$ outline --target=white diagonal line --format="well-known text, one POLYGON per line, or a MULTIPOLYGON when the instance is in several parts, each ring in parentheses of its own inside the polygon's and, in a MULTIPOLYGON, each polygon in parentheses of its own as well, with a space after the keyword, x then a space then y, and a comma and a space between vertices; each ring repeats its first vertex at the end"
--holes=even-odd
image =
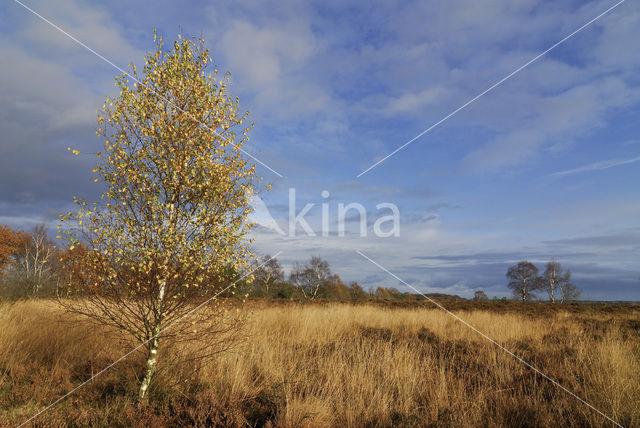
POLYGON ((469 328, 526 366, 550 382, 554 385, 578 400, 617 426, 621 427, 623 426, 571 391, 514 353, 466 321, 447 309, 439 303, 418 290, 410 284, 406 282, 372 259, 359 250, 356 250, 357 253, 370 262, 419 294, 469 328))
POLYGON ((450 113, 396 149, 357 175, 357 179, 413 142, 427 133, 477 100, 534 62, 590 25, 620 5, 627 0, 621 0, 561 40, 503 78, 450 113))
MULTIPOLYGON (((190 113, 177 106, 161 94, 160 94, 151 87, 145 85, 125 70, 84 43, 57 25, 41 15, 20 1, 18 0, 14 0, 14 1, 33 14, 48 24, 68 37, 72 40, 92 53, 96 56, 109 64, 113 67, 129 77, 137 83, 145 87, 178 110, 200 123, 220 137, 221 135, 216 129, 212 129, 209 125, 200 121, 190 113)), ((237 146, 241 152, 255 161, 279 177, 284 178, 281 174, 253 155, 249 153, 241 147, 237 146)))
POLYGON ((604 170, 615 167, 632 163, 640 162, 640 156, 626 159, 612 159, 598 162, 586 165, 572 169, 556 172, 549 175, 551 177, 560 177, 584 172, 597 171, 604 170))
POLYGON ((227 290, 233 286, 239 281, 243 279, 273 259, 283 253, 280 251, 259 265, 254 269, 247 273, 213 296, 201 303, 161 330, 156 334, 117 359, 109 365, 105 367, 85 381, 78 385, 34 415, 16 427, 19 428, 25 425, 66 398, 85 385, 136 351, 167 330, 191 314, 195 312, 227 290))

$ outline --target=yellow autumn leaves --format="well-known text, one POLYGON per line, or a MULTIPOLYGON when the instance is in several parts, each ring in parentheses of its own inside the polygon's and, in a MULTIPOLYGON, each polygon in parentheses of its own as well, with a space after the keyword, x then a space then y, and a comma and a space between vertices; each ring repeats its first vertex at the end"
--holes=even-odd
MULTIPOLYGON (((247 142, 250 127, 241 126, 247 115, 240 113, 238 99, 227 94, 227 86, 205 71, 212 61, 201 40, 177 40, 170 51, 165 49, 161 38, 157 36, 157 50, 148 55, 141 73, 131 67, 132 80, 125 74, 115 78, 119 96, 107 99, 99 116, 97 134, 104 138, 104 155, 99 154, 94 181, 105 183, 104 205, 91 207, 95 214, 84 222, 80 219, 90 208, 78 200, 79 216, 65 216, 64 220, 76 219, 77 234, 69 240, 72 246, 81 241, 94 250, 91 256, 101 283, 108 287, 126 290, 134 296, 142 296, 161 281, 166 284, 166 297, 185 297, 184 288, 220 286, 215 278, 244 270, 253 257, 244 239, 249 227, 246 216, 252 210, 247 195, 253 194, 257 180, 255 168, 241 156, 240 146, 247 142)), ((75 156, 81 152, 68 148, 75 156)))

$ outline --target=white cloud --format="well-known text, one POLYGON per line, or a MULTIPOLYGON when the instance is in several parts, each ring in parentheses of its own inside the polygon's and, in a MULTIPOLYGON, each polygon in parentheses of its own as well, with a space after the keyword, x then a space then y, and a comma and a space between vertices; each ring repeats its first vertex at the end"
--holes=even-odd
POLYGON ((284 73, 291 73, 299 70, 314 53, 315 47, 315 39, 309 28, 301 22, 292 20, 287 22, 280 22, 267 26, 260 26, 244 21, 234 21, 226 31, 222 39, 221 46, 230 66, 243 78, 243 84, 248 85, 253 89, 260 90, 267 86, 280 82, 284 73))
POLYGON ((242 103, 246 105, 263 121, 297 119, 326 110, 332 101, 331 92, 309 73, 310 64, 318 54, 319 47, 309 21, 302 17, 296 19, 272 17, 254 22, 247 20, 232 20, 221 32, 220 52, 226 60, 225 64, 234 74, 233 80, 235 87, 251 97, 242 103))
POLYGON ((435 104, 442 101, 442 100, 451 93, 444 88, 439 86, 426 89, 417 93, 408 93, 390 100, 387 107, 387 112, 391 114, 404 113, 414 114, 427 106, 435 104))
MULTIPOLYGON (((74 0, 63 0, 54 2, 45 1, 31 2, 29 6, 35 11, 92 49, 124 68, 130 63, 140 63, 145 53, 135 48, 126 37, 124 30, 103 7, 74 0)), ((71 56, 85 64, 98 63, 108 69, 109 65, 105 63, 67 36, 25 9, 24 11, 26 25, 22 26, 15 35, 21 40, 29 42, 30 46, 42 56, 54 60, 71 56)))
MULTIPOLYGON (((526 163, 535 164, 543 149, 566 147, 572 145, 575 139, 588 134, 597 128, 604 126, 606 115, 640 100, 640 88, 630 86, 620 79, 613 77, 594 79, 591 83, 574 87, 555 95, 545 96, 541 94, 524 96, 522 100, 529 109, 527 116, 515 117, 504 125, 506 131, 483 146, 467 154, 464 159, 465 169, 480 172, 508 169, 526 163)), ((493 102, 500 102, 499 98, 493 102)))
POLYGON ((84 81, 75 77, 69 66, 36 56, 14 45, 8 40, 0 38, 0 47, 4 61, 12 66, 5 69, 0 76, 0 84, 2 101, 5 106, 5 113, 12 111, 31 127, 35 126, 37 121, 37 127, 47 127, 61 128, 88 123, 95 120, 94 112, 97 106, 97 99, 87 87, 84 81))

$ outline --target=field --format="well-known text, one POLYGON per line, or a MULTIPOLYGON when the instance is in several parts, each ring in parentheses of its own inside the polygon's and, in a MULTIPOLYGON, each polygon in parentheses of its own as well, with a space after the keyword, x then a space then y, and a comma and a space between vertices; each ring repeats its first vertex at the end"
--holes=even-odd
MULTIPOLYGON (((205 365, 186 363, 162 371, 147 407, 135 408, 134 399, 141 358, 138 354, 112 368, 36 419, 33 426, 131 426, 136 427, 191 426, 445 426, 466 427, 489 426, 613 426, 603 416, 549 382, 445 313, 426 304, 399 305, 324 303, 308 305, 254 301, 238 308, 247 318, 240 343, 205 365)), ((451 304, 458 315, 624 426, 640 426, 640 307, 632 305, 570 305, 559 308, 547 305, 488 302, 481 306, 470 304, 451 304)), ((54 303, 42 300, 0 304, 0 426, 15 426, 126 352, 132 346, 113 332, 66 315, 54 303)))

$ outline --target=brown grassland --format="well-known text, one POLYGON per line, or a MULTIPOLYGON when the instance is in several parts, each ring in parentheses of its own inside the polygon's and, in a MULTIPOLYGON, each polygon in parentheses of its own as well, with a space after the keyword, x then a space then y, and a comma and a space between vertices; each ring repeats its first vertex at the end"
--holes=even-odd
MULTIPOLYGON (((135 408, 136 382, 144 359, 136 354, 110 369, 35 420, 32 426, 112 426, 153 427, 176 426, 319 426, 442 426, 469 427, 492 426, 612 426, 605 418, 538 375, 442 311, 424 304, 399 305, 329 303, 303 304, 253 301, 237 308, 247 320, 236 345, 205 365, 197 361, 171 365, 172 356, 180 350, 164 349, 164 368, 153 388, 148 406, 135 408)), ((571 305, 561 306, 489 302, 481 305, 450 302, 456 313, 624 426, 640 426, 640 307, 636 305, 571 305)), ((65 314, 52 301, 37 300, 0 304, 0 426, 16 426, 126 352, 131 346, 116 333, 65 314)))

